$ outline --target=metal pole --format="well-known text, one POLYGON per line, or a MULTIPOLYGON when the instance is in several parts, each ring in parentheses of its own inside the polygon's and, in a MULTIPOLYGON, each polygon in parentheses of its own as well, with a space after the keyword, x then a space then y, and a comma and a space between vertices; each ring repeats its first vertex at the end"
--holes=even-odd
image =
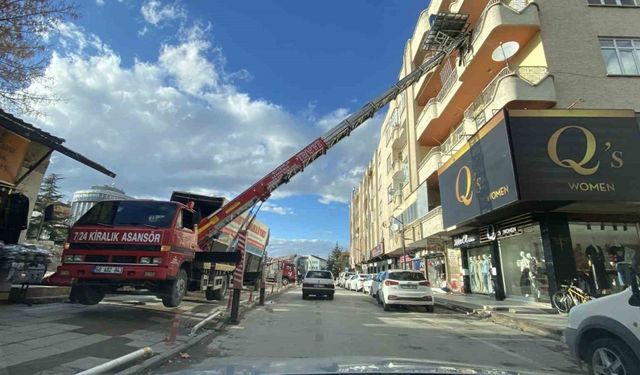
POLYGON ((232 299, 231 312, 229 322, 233 324, 235 324, 239 323, 239 311, 240 299, 241 289, 237 288, 233 289, 232 299))
POLYGON ((406 270, 406 251, 404 233, 405 231, 404 222, 400 220, 401 226, 401 237, 402 243, 401 241, 403 254, 402 269, 405 270, 406 270))
POLYGON ((104 363, 95 367, 86 370, 77 374, 80 375, 90 375, 108 373, 113 372, 114 369, 123 365, 133 360, 146 357, 146 356, 150 356, 154 353, 150 347, 146 347, 123 356, 104 363))

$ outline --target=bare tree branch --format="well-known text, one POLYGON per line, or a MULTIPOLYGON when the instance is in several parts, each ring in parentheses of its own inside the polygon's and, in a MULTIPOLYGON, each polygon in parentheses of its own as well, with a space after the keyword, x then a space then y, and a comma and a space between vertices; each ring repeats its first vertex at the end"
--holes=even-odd
POLYGON ((0 107, 21 113, 36 114, 35 106, 42 103, 60 100, 52 95, 37 94, 26 92, 30 85, 43 77, 51 55, 47 47, 48 36, 56 32, 60 24, 66 20, 77 18, 76 5, 64 0, 0 0, 0 107))

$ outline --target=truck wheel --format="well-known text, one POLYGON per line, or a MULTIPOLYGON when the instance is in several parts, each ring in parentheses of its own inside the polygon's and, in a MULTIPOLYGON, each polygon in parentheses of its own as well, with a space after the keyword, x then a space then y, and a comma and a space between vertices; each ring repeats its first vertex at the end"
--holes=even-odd
POLYGON ((162 302, 165 307, 177 307, 181 302, 186 292, 187 285, 188 281, 188 277, 186 271, 181 268, 177 275, 175 280, 171 281, 167 288, 165 293, 162 297, 162 302))
POLYGON ((206 299, 209 300, 221 300, 225 297, 227 288, 227 283, 226 279, 223 279, 222 286, 218 289, 214 290, 211 288, 207 288, 206 293, 206 299))
POLYGON ((104 290, 98 287, 91 286, 85 285, 73 285, 71 293, 77 302, 84 305, 96 305, 104 298, 105 294, 104 290))

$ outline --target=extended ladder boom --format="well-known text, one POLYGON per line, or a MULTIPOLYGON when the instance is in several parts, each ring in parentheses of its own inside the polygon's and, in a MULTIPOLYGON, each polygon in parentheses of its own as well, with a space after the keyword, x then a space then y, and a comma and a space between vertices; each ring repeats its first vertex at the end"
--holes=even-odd
POLYGON ((201 220, 199 224, 198 239, 201 249, 207 249, 209 240, 232 220, 260 201, 265 201, 275 189, 288 182, 294 176, 336 144, 372 116, 407 88, 419 80, 422 76, 440 63, 447 55, 460 46, 467 36, 461 35, 450 42, 447 47, 437 53, 378 97, 371 101, 342 121, 320 138, 315 140, 263 178, 222 207, 213 214, 201 220))

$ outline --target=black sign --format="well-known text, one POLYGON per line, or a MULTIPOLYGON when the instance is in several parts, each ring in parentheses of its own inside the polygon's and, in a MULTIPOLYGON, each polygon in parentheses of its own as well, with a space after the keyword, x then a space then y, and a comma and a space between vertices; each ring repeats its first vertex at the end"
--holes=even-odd
POLYGON ((633 111, 621 110, 555 110, 529 111, 511 110, 509 114, 509 125, 521 199, 535 201, 640 201, 640 131, 633 111))
POLYGON ((462 248, 469 247, 476 245, 480 243, 479 235, 475 233, 467 233, 459 235, 452 237, 454 247, 458 247, 462 248))
POLYGON ((496 209, 517 200, 518 196, 511 156, 509 141, 504 115, 500 113, 491 120, 455 155, 438 171, 444 227, 448 227, 459 224, 496 209))

